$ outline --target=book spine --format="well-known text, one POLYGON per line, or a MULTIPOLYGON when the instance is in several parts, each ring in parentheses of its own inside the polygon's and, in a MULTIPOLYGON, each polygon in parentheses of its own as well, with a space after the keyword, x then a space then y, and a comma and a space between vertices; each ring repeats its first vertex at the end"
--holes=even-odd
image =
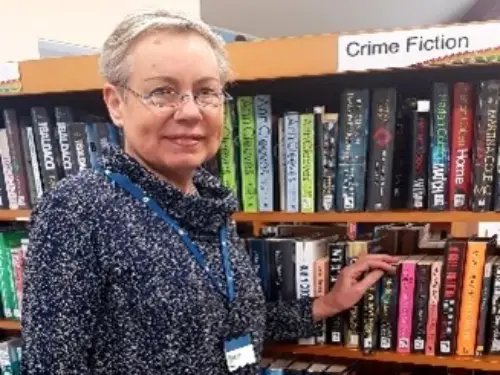
POLYGON ((278 181, 279 193, 279 211, 287 211, 287 206, 286 197, 287 185, 285 157, 285 150, 287 146, 287 142, 285 142, 285 132, 284 128, 285 120, 283 116, 278 119, 278 123, 277 128, 278 128, 277 143, 277 163, 278 175, 279 183, 278 181))
POLYGON ((391 313, 395 291, 397 284, 396 276, 387 274, 382 278, 381 283, 380 308, 379 335, 379 349, 384 351, 393 350, 395 339, 396 334, 393 329, 394 323, 394 317, 391 313))
POLYGON ((489 310, 489 305, 491 300, 492 280, 492 268, 493 262, 488 260, 485 265, 484 270, 479 314, 477 331, 475 352, 476 356, 481 356, 484 354, 486 343, 486 333, 488 320, 489 310))
POLYGON ((429 288, 429 294, 428 315, 426 331, 425 352, 426 355, 435 355, 436 349, 437 330, 439 318, 438 312, 439 310, 439 301, 441 286, 442 261, 435 261, 431 267, 431 278, 429 288))
POLYGON ((259 206, 258 201, 258 193, 256 149, 257 148, 256 141, 254 107, 254 102, 253 97, 248 96, 237 97, 237 102, 238 122, 239 126, 241 175, 241 185, 242 205, 243 211, 250 212, 256 212, 259 206))
POLYGON ((441 211, 447 209, 448 205, 448 189, 449 151, 449 135, 450 113, 450 95, 448 83, 435 83, 433 89, 433 105, 432 118, 431 141, 430 175, 429 192, 429 199, 428 206, 430 210, 441 211))
POLYGON ((0 149, 2 166, 3 172, 7 195, 8 205, 10 209, 18 209, 18 197, 14 174, 12 165, 11 160, 8 140, 7 135, 7 130, 4 128, 0 128, 0 149))
POLYGON ((470 206, 472 186, 471 187, 472 164, 472 150, 474 119, 474 93, 472 85, 468 83, 461 82, 454 84, 454 98, 452 120, 452 128, 451 141, 449 191, 450 196, 449 203, 450 210, 468 210, 470 206))
POLYGON ((343 93, 341 99, 341 107, 338 162, 336 201, 336 206, 339 211, 363 211, 365 204, 365 186, 366 164, 366 156, 368 143, 369 117, 368 119, 369 107, 369 94, 367 90, 350 90, 343 93))
POLYGON ((500 263, 497 262, 493 267, 492 274, 493 282, 492 286, 492 290, 490 310, 490 333, 488 339, 488 349, 489 354, 500 354, 500 263))
POLYGON ((258 197, 259 211, 273 211, 274 207, 274 175, 272 135, 272 122, 271 99, 271 95, 256 95, 254 102, 254 109, 256 122, 257 150, 257 163, 258 197))
POLYGON ((500 81, 481 81, 478 97, 478 115, 474 132, 475 137, 473 149, 473 188, 472 211, 488 211, 493 209, 493 199, 494 179, 496 170, 496 166, 498 110, 498 98, 500 85, 500 81))
POLYGON ((56 123, 58 134, 59 147, 61 156, 62 166, 64 171, 64 175, 68 176, 77 172, 78 170, 77 166, 75 162, 76 160, 74 152, 72 152, 71 141, 70 143, 68 127, 73 120, 73 117, 70 108, 66 107, 55 107, 55 113, 56 123))
MULTIPOLYGON (((345 256, 346 255, 345 242, 337 242, 335 243, 330 243, 328 251, 329 253, 329 274, 330 282, 329 286, 331 290, 334 286, 346 261, 345 256)), ((343 328, 344 322, 344 318, 342 314, 337 314, 327 320, 327 330, 329 333, 327 336, 327 343, 335 345, 341 345, 344 341, 343 328)))
POLYGON ((314 212, 315 194, 315 176, 314 172, 315 168, 314 130, 314 113, 305 113, 300 115, 300 148, 299 146, 300 164, 299 172, 300 180, 300 211, 308 213, 314 212))
MULTIPOLYGON (((349 348, 360 348, 360 337, 362 325, 362 312, 361 308, 362 304, 362 300, 349 309, 347 312, 348 318, 345 328, 345 346, 349 348)), ((355 263, 359 257, 363 254, 360 243, 358 242, 348 242, 346 262, 347 265, 351 265, 355 263)))
POLYGON ((465 254, 465 242, 452 240, 447 243, 444 260, 441 285, 440 300, 438 340, 437 350, 439 355, 451 355, 455 353, 457 332, 457 324, 459 312, 459 297, 462 289, 463 269, 465 254))
POLYGON ((34 188, 35 186, 36 193, 35 198, 36 196, 35 202, 37 202, 43 195, 44 190, 42 178, 38 156, 38 151, 37 153, 34 131, 32 126, 26 126, 25 131, 26 129, 26 135, 30 157, 33 174, 34 188))
POLYGON ((372 99, 372 108, 371 112, 372 120, 372 127, 370 133, 370 156, 368 160, 367 187, 367 210, 390 210, 392 194, 392 181, 394 144, 396 121, 397 94, 395 89, 389 88, 387 89, 376 89, 373 94, 372 99))
POLYGON ((75 122, 70 125, 69 130, 70 137, 72 146, 75 150, 77 161, 78 166, 78 170, 81 171, 90 168, 90 158, 87 139, 85 131, 85 123, 79 122, 75 122))
POLYGON ((300 167, 299 163, 300 157, 299 153, 300 143, 300 117, 298 112, 287 112, 284 116, 284 137, 283 141, 284 151, 284 165, 286 185, 285 192, 285 200, 286 204, 285 211, 290 212, 299 212, 300 208, 300 175, 300 167))
POLYGON ((29 193, 27 180, 26 178, 27 174, 25 168, 24 156, 22 148, 21 131, 16 112, 14 109, 5 109, 3 112, 3 117, 7 133, 11 163, 17 195, 17 206, 21 209, 26 209, 31 207, 31 203, 29 193))
POLYGON ((377 348, 378 334, 378 325, 379 305, 378 301, 379 289, 379 283, 375 283, 365 293, 362 300, 362 341, 361 339, 363 353, 368 354, 372 353, 377 348))
POLYGON ((398 338, 396 351, 400 353, 409 353, 411 346, 410 344, 412 335, 412 316, 414 301, 415 277, 415 263, 403 262, 402 264, 400 284, 399 308, 398 325, 398 338))
POLYGON ((482 283, 484 273, 484 269, 487 247, 485 242, 469 242, 467 247, 465 261, 463 281, 463 288, 460 300, 460 311, 458 327, 457 346, 456 354, 460 356, 474 355, 478 322, 482 283))
POLYGON ((234 194, 238 195, 237 165, 236 161, 235 138, 235 129, 236 125, 234 115, 234 108, 231 103, 226 103, 224 115, 224 121, 223 132, 219 154, 219 161, 222 184, 231 190, 234 194))
POLYGON ((425 351, 426 332, 428 316, 429 296, 429 290, 431 275, 431 264, 416 264, 416 282, 414 300, 412 338, 412 352, 417 353, 424 353, 425 351))
POLYGON ((316 198, 319 203, 319 211, 331 211, 335 210, 336 177, 337 159, 338 124, 338 113, 327 113, 320 125, 322 137, 321 136, 322 148, 321 154, 322 156, 322 161, 320 167, 322 173, 321 177, 316 180, 321 182, 318 185, 321 195, 316 198))
POLYGON ((408 139, 412 138, 411 131, 411 125, 408 110, 404 105, 400 105, 397 115, 394 135, 393 173, 392 171, 392 189, 391 208, 400 209, 406 208, 408 204, 409 198, 408 194, 410 190, 409 185, 410 180, 408 176, 408 172, 410 168, 411 155, 408 151, 408 139))
MULTIPOLYGON (((324 296, 327 292, 329 283, 329 277, 328 273, 329 269, 329 262, 328 257, 324 257, 317 259, 314 263, 315 272, 314 273, 314 282, 315 286, 314 297, 316 298, 324 296)), ((322 344, 326 343, 326 319, 323 322, 323 328, 320 333, 316 337, 316 344, 322 344)))
POLYGON ((423 101, 418 101, 416 110, 414 113, 413 128, 412 154, 411 179, 410 183, 411 187, 410 202, 409 209, 426 209, 426 200, 428 180, 428 148, 429 138, 430 116, 430 102, 425 100, 423 101))
POLYGON ((46 109, 42 107, 33 107, 31 111, 33 126, 35 133, 35 139, 39 158, 41 165, 42 179, 44 187, 44 193, 52 189, 60 179, 60 173, 55 148, 54 135, 50 125, 50 120, 46 109))

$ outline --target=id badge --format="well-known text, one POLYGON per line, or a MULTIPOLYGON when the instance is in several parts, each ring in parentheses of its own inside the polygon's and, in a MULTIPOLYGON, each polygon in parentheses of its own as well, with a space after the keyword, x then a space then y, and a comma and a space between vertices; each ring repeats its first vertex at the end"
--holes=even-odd
POLYGON ((257 360, 252 342, 249 334, 247 334, 231 340, 226 340, 224 344, 225 350, 226 361, 230 372, 232 372, 247 365, 255 364, 257 360))

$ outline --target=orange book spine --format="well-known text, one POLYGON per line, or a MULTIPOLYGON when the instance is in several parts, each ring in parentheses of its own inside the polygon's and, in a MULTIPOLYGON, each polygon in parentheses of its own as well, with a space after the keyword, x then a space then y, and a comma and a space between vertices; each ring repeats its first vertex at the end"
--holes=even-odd
POLYGON ((315 287, 315 297, 319 297, 324 295, 328 292, 328 287, 329 275, 327 275, 329 269, 328 268, 329 261, 328 257, 323 257, 315 261, 314 279, 315 287))
POLYGON ((468 242, 464 271, 459 320, 458 328, 457 345, 456 354, 460 356, 465 356, 474 355, 476 340, 476 334, 478 323, 480 301, 481 297, 483 274, 486 259, 487 243, 483 242, 468 242))

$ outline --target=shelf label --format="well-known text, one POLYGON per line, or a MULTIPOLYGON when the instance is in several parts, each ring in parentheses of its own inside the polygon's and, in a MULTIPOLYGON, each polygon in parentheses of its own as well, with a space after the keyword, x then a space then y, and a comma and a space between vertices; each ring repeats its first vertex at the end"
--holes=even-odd
POLYGON ((489 22, 487 23, 455 25, 408 30, 404 30, 346 35, 340 35, 338 46, 338 72, 373 70, 380 70, 394 68, 432 66, 456 64, 475 64, 500 62, 500 22, 489 22))
POLYGON ((19 65, 17 62, 4 62, 0 64, 0 95, 5 94, 19 93, 22 89, 19 65))

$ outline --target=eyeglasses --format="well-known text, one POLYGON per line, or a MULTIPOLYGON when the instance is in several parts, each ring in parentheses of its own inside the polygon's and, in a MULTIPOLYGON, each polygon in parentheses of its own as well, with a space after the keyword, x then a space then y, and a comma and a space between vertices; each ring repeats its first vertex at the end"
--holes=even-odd
POLYGON ((214 107, 218 107, 222 105, 227 101, 231 101, 233 99, 226 91, 213 91, 211 90, 195 94, 181 94, 173 90, 167 89, 158 89, 146 95, 141 94, 127 86, 120 86, 124 89, 146 103, 149 104, 158 109, 171 108, 177 108, 188 98, 192 98, 196 105, 201 108, 214 107))

